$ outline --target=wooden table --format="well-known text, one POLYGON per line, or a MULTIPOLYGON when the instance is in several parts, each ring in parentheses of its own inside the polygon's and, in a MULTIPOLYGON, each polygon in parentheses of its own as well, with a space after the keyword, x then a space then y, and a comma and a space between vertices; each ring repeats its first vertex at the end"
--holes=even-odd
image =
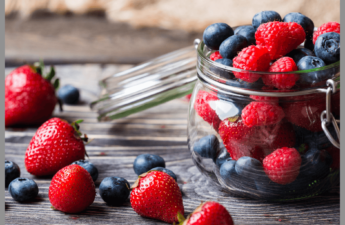
MULTIPOLYGON (((97 114, 89 109, 87 103, 91 100, 96 99, 100 90, 96 83, 99 79, 112 73, 130 67, 113 65, 104 66, 94 65, 70 65, 68 66, 56 66, 57 74, 61 79, 62 85, 70 82, 81 89, 81 104, 76 106, 65 106, 64 112, 55 111, 53 115, 71 121, 83 119, 80 130, 95 139, 86 148, 90 161, 96 165, 99 171, 99 177, 96 183, 97 188, 104 178, 110 176, 117 176, 124 177, 132 184, 137 178, 132 165, 137 155, 144 153, 151 153, 160 155, 165 159, 167 168, 175 172, 178 178, 178 183, 183 193, 183 199, 186 215, 190 213, 203 201, 211 200, 219 202, 225 206, 231 214, 235 224, 340 224, 340 209, 339 190, 335 189, 328 193, 313 198, 309 200, 293 203, 269 203, 248 199, 232 197, 223 192, 213 185, 197 170, 192 161, 186 143, 187 111, 188 103, 182 99, 178 99, 137 114, 111 122, 99 123, 96 118, 97 114)), ((100 197, 98 191, 94 203, 85 211, 79 214, 66 214, 52 209, 48 197, 48 191, 51 178, 36 178, 27 173, 24 164, 24 157, 25 151, 37 127, 11 128, 6 129, 5 137, 6 141, 5 154, 6 159, 16 162, 20 167, 23 177, 33 178, 39 186, 39 195, 33 202, 25 203, 18 203, 13 200, 6 189, 5 194, 5 213, 6 224, 165 224, 159 221, 141 217, 133 211, 128 200, 122 207, 107 206, 100 197)), ((8 68, 5 72, 7 74, 12 68, 8 68)))

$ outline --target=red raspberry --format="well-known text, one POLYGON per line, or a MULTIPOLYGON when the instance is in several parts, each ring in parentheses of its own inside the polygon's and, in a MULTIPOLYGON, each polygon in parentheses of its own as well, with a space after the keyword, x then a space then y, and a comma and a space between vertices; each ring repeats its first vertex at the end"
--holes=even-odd
POLYGON ((210 59, 213 61, 217 61, 215 60, 220 59, 224 58, 220 55, 219 51, 217 51, 213 53, 210 55, 210 59))
POLYGON ((284 112, 280 106, 274 103, 268 102, 256 102, 254 101, 247 105, 242 111, 242 119, 244 124, 250 127, 254 126, 258 126, 269 125, 278 123, 283 119, 285 115, 284 112))
POLYGON ((297 150, 294 148, 283 147, 283 148, 278 149, 273 152, 264 158, 263 163, 264 171, 273 182, 284 185, 293 182, 296 178, 298 176, 301 164, 301 157, 297 150))
MULTIPOLYGON (((266 86, 273 86, 279 89, 289 89, 294 86, 296 82, 299 78, 299 75, 295 74, 276 74, 272 75, 262 75, 262 79, 266 86)), ((283 57, 274 62, 269 68, 269 72, 285 72, 296 71, 299 69, 298 68, 296 64, 292 58, 288 57, 283 57)))
POLYGON ((199 91, 196 97, 195 103, 194 104, 194 108, 198 115, 204 119, 207 122, 213 126, 216 131, 218 131, 219 123, 221 122, 218 116, 215 111, 210 107, 209 102, 212 101, 217 101, 218 99, 216 95, 215 94, 204 91, 199 91))
POLYGON ((261 96, 250 95, 250 98, 257 101, 262 102, 268 102, 277 103, 279 102, 279 98, 275 97, 261 96))
MULTIPOLYGON (((238 56, 233 59, 233 67, 245 70, 258 71, 267 71, 269 67, 270 61, 270 57, 268 53, 266 48, 252 45, 248 47, 243 49, 242 50, 242 51, 238 53, 238 56)), ((256 81, 261 77, 260 74, 256 74, 247 72, 234 72, 235 77, 236 77, 247 82, 252 83, 256 81)))
POLYGON ((323 24, 317 29, 318 30, 314 32, 313 37, 313 43, 314 45, 316 41, 318 37, 318 36, 324 33, 333 32, 340 34, 340 24, 337 22, 328 22, 323 24))
POLYGON ((302 27, 302 26, 294 22, 280 22, 276 21, 274 22, 270 22, 262 24, 259 26, 255 34, 256 43, 258 47, 259 46, 266 47, 269 53, 272 60, 279 58, 285 55, 291 51, 296 48, 304 41, 306 36, 305 32, 302 27))

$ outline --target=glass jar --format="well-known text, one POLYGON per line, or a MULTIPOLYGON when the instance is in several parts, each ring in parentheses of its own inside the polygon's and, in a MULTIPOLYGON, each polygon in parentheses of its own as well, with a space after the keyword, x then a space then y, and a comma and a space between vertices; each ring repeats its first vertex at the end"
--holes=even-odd
POLYGON ((291 72, 287 73, 275 73, 246 71, 223 65, 210 60, 209 55, 213 53, 202 41, 197 47, 197 70, 198 80, 194 88, 189 107, 188 134, 188 145, 193 161, 199 170, 216 184, 232 195, 275 201, 291 201, 308 198, 319 194, 331 188, 339 183, 339 136, 340 94, 339 90, 340 78, 340 66, 339 62, 318 69, 291 72), (292 88, 283 90, 265 86, 264 80, 269 76, 278 76, 299 76, 298 80, 292 88), (317 77, 319 81, 312 81, 307 77, 317 77), (237 78, 249 79, 250 83, 237 78))

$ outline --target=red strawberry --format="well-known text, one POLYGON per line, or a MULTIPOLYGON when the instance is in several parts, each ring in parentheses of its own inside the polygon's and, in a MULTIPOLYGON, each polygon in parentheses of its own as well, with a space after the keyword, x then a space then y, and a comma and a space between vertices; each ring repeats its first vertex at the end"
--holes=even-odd
POLYGON ((256 43, 258 47, 259 46, 266 47, 270 55, 271 60, 279 58, 285 55, 291 51, 299 46, 304 41, 306 36, 305 32, 302 27, 302 26, 297 23, 293 22, 280 22, 276 21, 274 22, 270 22, 262 24, 258 28, 255 34, 256 43))
MULTIPOLYGON (((243 49, 242 50, 242 51, 238 53, 238 56, 233 59, 233 67, 236 68, 244 70, 259 71, 267 71, 269 67, 270 63, 270 57, 266 48, 252 45, 248 47, 243 49)), ((246 72, 234 72, 235 77, 247 82, 252 83, 258 80, 261 76, 262 75, 254 73, 246 72)))
MULTIPOLYGON (((296 82, 299 78, 299 74, 275 74, 271 75, 262 75, 262 79, 265 84, 269 86, 273 86, 279 89, 289 89, 294 86, 296 82)), ((282 57, 276 61, 270 66, 268 71, 271 72, 287 72, 295 71, 299 70, 293 59, 289 57, 282 57)))
POLYGON ((83 140, 87 139, 87 137, 83 138, 80 137, 81 133, 78 131, 79 127, 78 124, 82 121, 76 121, 71 125, 59 118, 52 118, 44 123, 37 131, 33 137, 26 151, 25 158, 25 166, 28 172, 34 175, 39 176, 50 175, 54 174, 59 170, 77 160, 84 159, 84 155, 86 154, 83 140))
POLYGON ((213 61, 217 61, 215 60, 220 59, 224 58, 220 55, 219 51, 217 51, 213 53, 210 55, 210 59, 213 61))
POLYGON ((301 157, 297 150, 293 148, 285 147, 278 149, 273 152, 264 158, 263 163, 264 171, 273 182, 284 185, 293 182, 298 176, 301 164, 301 157))
POLYGON ((55 79, 54 86, 49 82, 55 74, 53 66, 50 72, 46 77, 42 77, 43 63, 40 67, 36 67, 27 65, 14 69, 5 79, 5 126, 10 126, 18 124, 32 125, 41 124, 45 121, 50 118, 57 102, 57 99, 55 93, 55 89, 58 85, 58 79, 55 79))
POLYGON ((322 24, 313 34, 313 43, 314 45, 318 37, 319 36, 324 33, 333 32, 340 34, 340 24, 337 22, 329 22, 322 24))
POLYGON ((220 120, 218 116, 215 111, 210 107, 209 102, 212 101, 217 101, 218 99, 219 98, 215 94, 211 92, 211 93, 204 91, 199 91, 196 97, 195 103, 194 104, 194 108, 198 115, 204 119, 207 122, 213 126, 216 131, 218 131, 218 127, 220 122, 220 120))
POLYGON ((184 214, 184 210, 181 192, 175 180, 169 175, 163 172, 159 171, 150 171, 141 175, 132 187, 132 191, 130 197, 131 206, 135 212, 142 216, 156 219, 161 220, 168 223, 178 222, 177 213, 184 214))
POLYGON ((56 209, 66 213, 77 213, 82 211, 94 202, 96 194, 95 186, 91 176, 87 170, 80 166, 75 164, 64 167, 58 171, 54 176, 50 184, 49 189, 49 199, 53 207, 56 209))
POLYGON ((234 224, 231 216, 224 206, 216 202, 209 201, 204 203, 203 203, 198 207, 195 210, 191 215, 189 215, 187 219, 183 221, 183 218, 181 218, 180 223, 184 222, 183 223, 182 225, 232 225, 234 224))

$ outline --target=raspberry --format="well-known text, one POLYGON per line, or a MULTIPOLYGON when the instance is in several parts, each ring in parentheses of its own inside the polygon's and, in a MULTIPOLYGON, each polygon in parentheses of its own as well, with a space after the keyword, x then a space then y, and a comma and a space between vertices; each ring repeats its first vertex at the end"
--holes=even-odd
POLYGON ((242 115, 243 123, 249 127, 256 126, 269 125, 278 123, 283 119, 285 115, 284 112, 280 106, 276 104, 269 102, 256 102, 254 101, 247 105, 242 111, 242 115))
POLYGON ((294 181, 298 176, 301 164, 301 157, 297 150, 294 148, 283 147, 283 148, 278 149, 273 152, 264 158, 263 163, 264 171, 272 181, 283 185, 288 184, 294 181))
POLYGON ((282 22, 274 21, 276 22, 271 22, 260 25, 255 33, 255 37, 257 46, 266 47, 269 53, 272 60, 279 58, 285 55, 291 51, 296 48, 304 41, 306 36, 305 32, 302 27, 302 26, 297 23, 293 22, 282 22))
MULTIPOLYGON (((233 67, 245 70, 258 71, 267 71, 269 67, 270 62, 270 58, 266 48, 252 45, 248 47, 243 49, 242 50, 238 55, 238 56, 233 59, 233 67)), ((234 72, 235 77, 247 82, 252 83, 256 81, 260 78, 260 74, 256 74, 247 72, 234 72)))
POLYGON ((314 45, 319 35, 330 32, 334 32, 340 34, 340 24, 337 22, 328 22, 323 24, 317 29, 318 30, 314 32, 313 37, 313 43, 314 45))
POLYGON ((279 99, 280 98, 275 97, 261 96, 250 95, 250 98, 259 102, 267 102, 278 103, 279 99))
POLYGON ((218 100, 218 99, 216 95, 205 91, 199 91, 196 97, 195 103, 194 104, 194 108, 198 115, 204 119, 207 122, 214 127, 215 130, 218 131, 218 127, 220 122, 221 122, 218 116, 215 111, 210 107, 209 102, 218 100))
POLYGON ((210 55, 210 59, 213 61, 217 61, 215 60, 220 59, 224 58, 220 55, 219 51, 216 51, 210 55))
MULTIPOLYGON (((276 74, 272 75, 262 75, 262 79, 266 86, 273 86, 279 89, 289 89, 294 86, 299 77, 297 74, 276 74)), ((292 58, 288 57, 284 57, 279 59, 275 62, 269 67, 269 72, 285 72, 296 71, 298 70, 297 66, 292 58)))

